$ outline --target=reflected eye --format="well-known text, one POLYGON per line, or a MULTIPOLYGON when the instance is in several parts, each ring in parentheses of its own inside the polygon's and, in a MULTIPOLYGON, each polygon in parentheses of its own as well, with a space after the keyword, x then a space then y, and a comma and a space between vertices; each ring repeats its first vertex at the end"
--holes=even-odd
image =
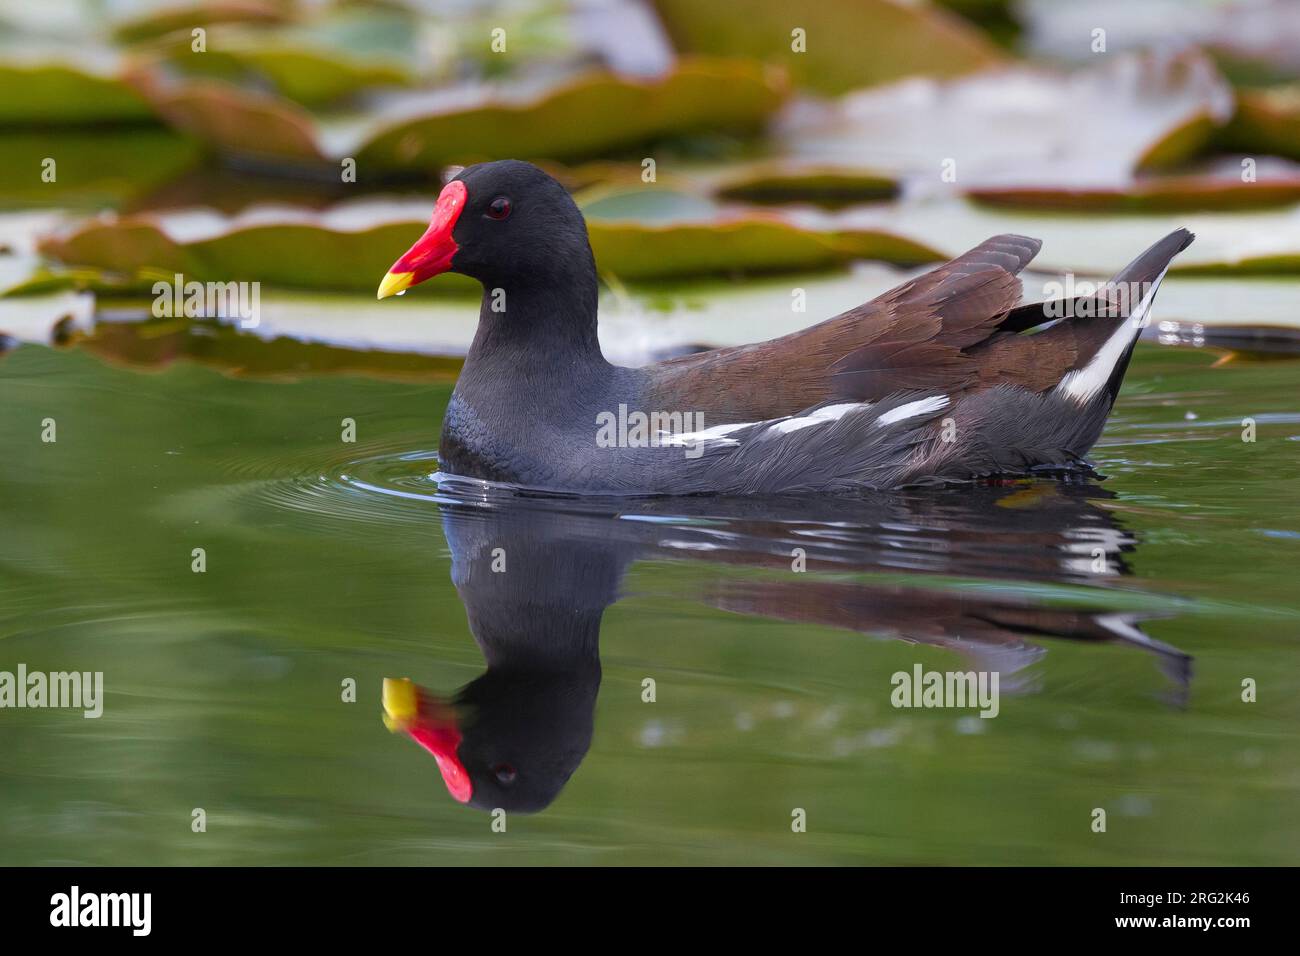
POLYGON ((511 202, 507 197, 501 196, 496 198, 489 204, 486 215, 491 218, 497 220, 504 220, 510 215, 512 207, 511 202))
POLYGON ((497 780, 504 785, 509 785, 513 783, 517 776, 517 772, 514 767, 508 764, 502 763, 493 767, 492 771, 497 780))

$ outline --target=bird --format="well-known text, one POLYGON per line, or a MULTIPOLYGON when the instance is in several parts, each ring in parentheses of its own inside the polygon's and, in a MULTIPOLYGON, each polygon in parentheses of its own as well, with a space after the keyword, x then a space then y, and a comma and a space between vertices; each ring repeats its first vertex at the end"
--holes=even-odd
POLYGON ((598 275, 584 217, 568 191, 555 179, 527 161, 501 160, 466 167, 443 186, 426 233, 388 270, 377 292, 381 300, 448 271, 472 277, 484 286, 477 329, 447 407, 438 448, 441 472, 545 492, 641 496, 860 493, 906 487, 1091 470, 1085 457, 1101 433, 1169 262, 1195 238, 1187 229, 1177 229, 1143 252, 1092 295, 1023 305, 1020 273, 1040 251, 1039 239, 1001 234, 853 309, 796 332, 759 343, 698 352, 639 367, 622 367, 606 360, 597 338, 598 275))

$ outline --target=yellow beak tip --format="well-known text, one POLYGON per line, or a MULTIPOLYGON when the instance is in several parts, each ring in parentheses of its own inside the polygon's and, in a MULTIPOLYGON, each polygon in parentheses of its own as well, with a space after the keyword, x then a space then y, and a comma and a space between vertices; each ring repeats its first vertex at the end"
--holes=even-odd
POLYGON ((392 731, 396 732, 402 729, 417 716, 419 708, 418 699, 418 692, 414 684, 408 679, 397 679, 385 678, 383 682, 382 699, 384 724, 392 731))
POLYGON ((389 272, 384 277, 378 289, 377 296, 379 300, 401 293, 411 287, 413 274, 409 272, 389 272))

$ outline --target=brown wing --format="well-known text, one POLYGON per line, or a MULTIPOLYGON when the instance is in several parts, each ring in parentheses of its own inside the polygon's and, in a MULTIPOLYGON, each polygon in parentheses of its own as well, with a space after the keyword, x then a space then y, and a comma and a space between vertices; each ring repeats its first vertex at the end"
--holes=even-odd
MULTIPOLYGON (((1021 298, 1020 272, 1041 248, 1038 239, 1002 234, 988 240, 963 255, 864 304, 817 325, 767 342, 689 355, 649 368, 651 398, 657 408, 699 410, 714 421, 749 421, 789 415, 829 400, 875 401, 899 390, 934 388, 950 395, 988 382, 981 370, 991 357, 977 354, 1021 298)), ((1005 358, 1000 351, 992 357, 1000 362, 1005 358)))

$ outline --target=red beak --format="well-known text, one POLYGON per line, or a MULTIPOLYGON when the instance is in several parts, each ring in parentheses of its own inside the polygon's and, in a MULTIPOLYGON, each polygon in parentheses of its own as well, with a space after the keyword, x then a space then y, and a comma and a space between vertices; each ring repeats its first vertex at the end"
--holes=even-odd
POLYGON ((383 702, 386 724, 390 730, 404 732, 434 756, 445 784, 452 797, 462 803, 468 802, 472 795, 472 782, 468 772, 458 756, 458 750, 462 737, 452 708, 442 701, 427 694, 407 679, 398 680, 385 678, 383 685, 383 702))
POLYGON ((440 194, 429 226, 423 235, 391 268, 382 281, 376 297, 380 299, 396 294, 448 270, 458 247, 451 234, 466 203, 467 189, 463 181, 455 180, 446 185, 440 194))

